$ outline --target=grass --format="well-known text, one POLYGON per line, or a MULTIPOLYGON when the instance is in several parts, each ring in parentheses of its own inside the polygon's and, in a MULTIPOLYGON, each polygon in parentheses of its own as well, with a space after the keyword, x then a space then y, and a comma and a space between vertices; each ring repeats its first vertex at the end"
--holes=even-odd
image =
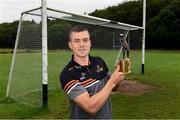
MULTIPOLYGON (((129 96, 117 94, 115 95, 111 95, 112 100, 113 112, 113 118, 122 119, 157 119, 180 119, 180 70, 180 55, 180 51, 164 51, 150 50, 146 52, 145 71, 145 75, 142 76, 140 73, 140 63, 141 57, 139 52, 137 55, 132 55, 133 71, 130 75, 127 76, 127 79, 137 80, 138 82, 149 84, 155 87, 154 91, 145 94, 140 96, 129 96)), ((16 101, 13 99, 5 97, 8 76, 11 60, 12 54, 9 53, 5 54, 0 54, 0 118, 10 119, 11 118, 24 118, 28 119, 37 118, 45 119, 46 118, 53 119, 64 118, 68 118, 69 114, 69 103, 67 97, 64 92, 60 88, 59 82, 58 80, 59 74, 63 67, 67 62, 71 56, 71 51, 59 51, 57 52, 50 52, 48 61, 49 63, 49 87, 55 88, 49 90, 49 105, 48 109, 41 108, 41 105, 37 106, 30 106, 26 104, 21 104, 21 102, 16 101)), ((93 55, 101 56, 107 63, 109 67, 110 71, 113 71, 113 67, 118 51, 94 50, 90 53, 93 55)), ((28 99, 28 97, 25 98, 28 99)))

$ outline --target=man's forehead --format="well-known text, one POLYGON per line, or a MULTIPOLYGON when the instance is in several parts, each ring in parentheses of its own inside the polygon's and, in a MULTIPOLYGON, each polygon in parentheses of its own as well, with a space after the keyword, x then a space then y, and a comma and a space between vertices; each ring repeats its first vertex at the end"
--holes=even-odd
POLYGON ((71 37, 85 37, 89 38, 89 33, 87 31, 83 31, 81 32, 72 32, 71 37))
POLYGON ((72 34, 89 34, 89 32, 87 31, 82 31, 78 32, 72 32, 72 34))

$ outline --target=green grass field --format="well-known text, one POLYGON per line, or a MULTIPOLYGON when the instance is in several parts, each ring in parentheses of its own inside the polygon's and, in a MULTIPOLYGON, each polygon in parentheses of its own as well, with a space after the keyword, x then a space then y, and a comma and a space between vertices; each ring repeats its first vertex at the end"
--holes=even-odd
MULTIPOLYGON (((141 56, 139 51, 137 55, 132 55, 132 61, 133 65, 132 70, 133 72, 127 76, 127 79, 136 80, 142 83, 152 85, 155 89, 151 92, 138 96, 128 96, 119 94, 111 95, 113 108, 113 118, 126 119, 147 119, 151 118, 156 119, 167 119, 176 118, 180 119, 180 61, 180 51, 166 51, 148 50, 146 52, 145 71, 145 75, 142 76, 140 73, 140 64, 141 56)), ((48 109, 41 108, 41 105, 37 106, 31 106, 18 102, 13 99, 5 97, 9 70, 12 56, 12 54, 0 54, 0 118, 6 118, 4 119, 15 118, 24 118, 28 119, 37 118, 46 118, 53 119, 64 118, 68 118, 69 114, 69 103, 67 97, 61 89, 59 83, 59 74, 63 67, 71 57, 71 51, 54 51, 49 53, 49 60, 48 58, 49 66, 49 76, 48 74, 49 82, 49 87, 55 88, 49 90, 49 105, 48 109)), ((112 50, 108 51, 104 50, 94 50, 90 53, 93 55, 102 57, 107 63, 109 67, 110 71, 113 71, 115 59, 118 52, 112 50)))

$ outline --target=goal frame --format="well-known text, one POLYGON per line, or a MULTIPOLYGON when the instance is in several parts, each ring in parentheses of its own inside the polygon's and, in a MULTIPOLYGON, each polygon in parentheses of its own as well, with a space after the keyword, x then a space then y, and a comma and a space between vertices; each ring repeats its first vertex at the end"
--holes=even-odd
MULTIPOLYGON (((143 75, 144 74, 144 70, 145 48, 145 10, 146 6, 144 5, 143 6, 143 27, 133 25, 120 22, 118 22, 102 18, 92 16, 88 15, 84 15, 80 14, 72 13, 60 10, 49 8, 47 6, 46 0, 42 0, 41 7, 40 7, 23 12, 21 14, 18 27, 17 33, 14 50, 10 69, 8 82, 7 87, 6 96, 9 96, 10 86, 12 77, 13 67, 16 55, 17 46, 18 46, 19 35, 21 27, 22 19, 24 14, 28 14, 37 16, 41 16, 42 26, 42 93, 43 91, 42 96, 43 102, 42 106, 45 108, 49 107, 48 106, 48 59, 47 37, 47 19, 50 18, 54 18, 56 17, 50 16, 47 15, 47 10, 51 11, 56 12, 67 14, 73 16, 74 16, 77 18, 82 18, 82 20, 66 18, 57 18, 55 19, 61 19, 69 21, 84 23, 94 25, 113 28, 129 31, 138 30, 143 30, 142 43, 142 67, 141 71, 143 75), (41 10, 41 14, 33 14, 32 12, 36 10, 41 10), (91 21, 92 20, 92 22, 88 22, 91 21), (97 22, 93 22, 93 21, 95 21, 97 22)), ((144 4, 146 3, 146 0, 144 0, 144 4)))

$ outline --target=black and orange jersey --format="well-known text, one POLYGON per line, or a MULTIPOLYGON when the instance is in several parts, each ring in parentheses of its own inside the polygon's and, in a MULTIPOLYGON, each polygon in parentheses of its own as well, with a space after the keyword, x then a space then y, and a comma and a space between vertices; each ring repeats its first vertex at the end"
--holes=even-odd
POLYGON ((94 116, 92 116, 87 113, 78 106, 73 100, 76 97, 84 92, 88 92, 91 95, 93 95, 103 88, 106 83, 109 79, 110 75, 109 71, 104 61, 99 57, 95 57, 89 56, 89 65, 85 66, 82 66, 74 61, 72 55, 72 59, 63 70, 60 75, 60 79, 61 85, 63 89, 67 94, 70 100, 72 109, 71 112, 71 118, 76 119, 83 119, 88 118, 86 119, 97 118, 102 118, 100 119, 106 118, 111 119, 112 115, 111 110, 111 106, 110 99, 108 99, 100 111, 94 116))

